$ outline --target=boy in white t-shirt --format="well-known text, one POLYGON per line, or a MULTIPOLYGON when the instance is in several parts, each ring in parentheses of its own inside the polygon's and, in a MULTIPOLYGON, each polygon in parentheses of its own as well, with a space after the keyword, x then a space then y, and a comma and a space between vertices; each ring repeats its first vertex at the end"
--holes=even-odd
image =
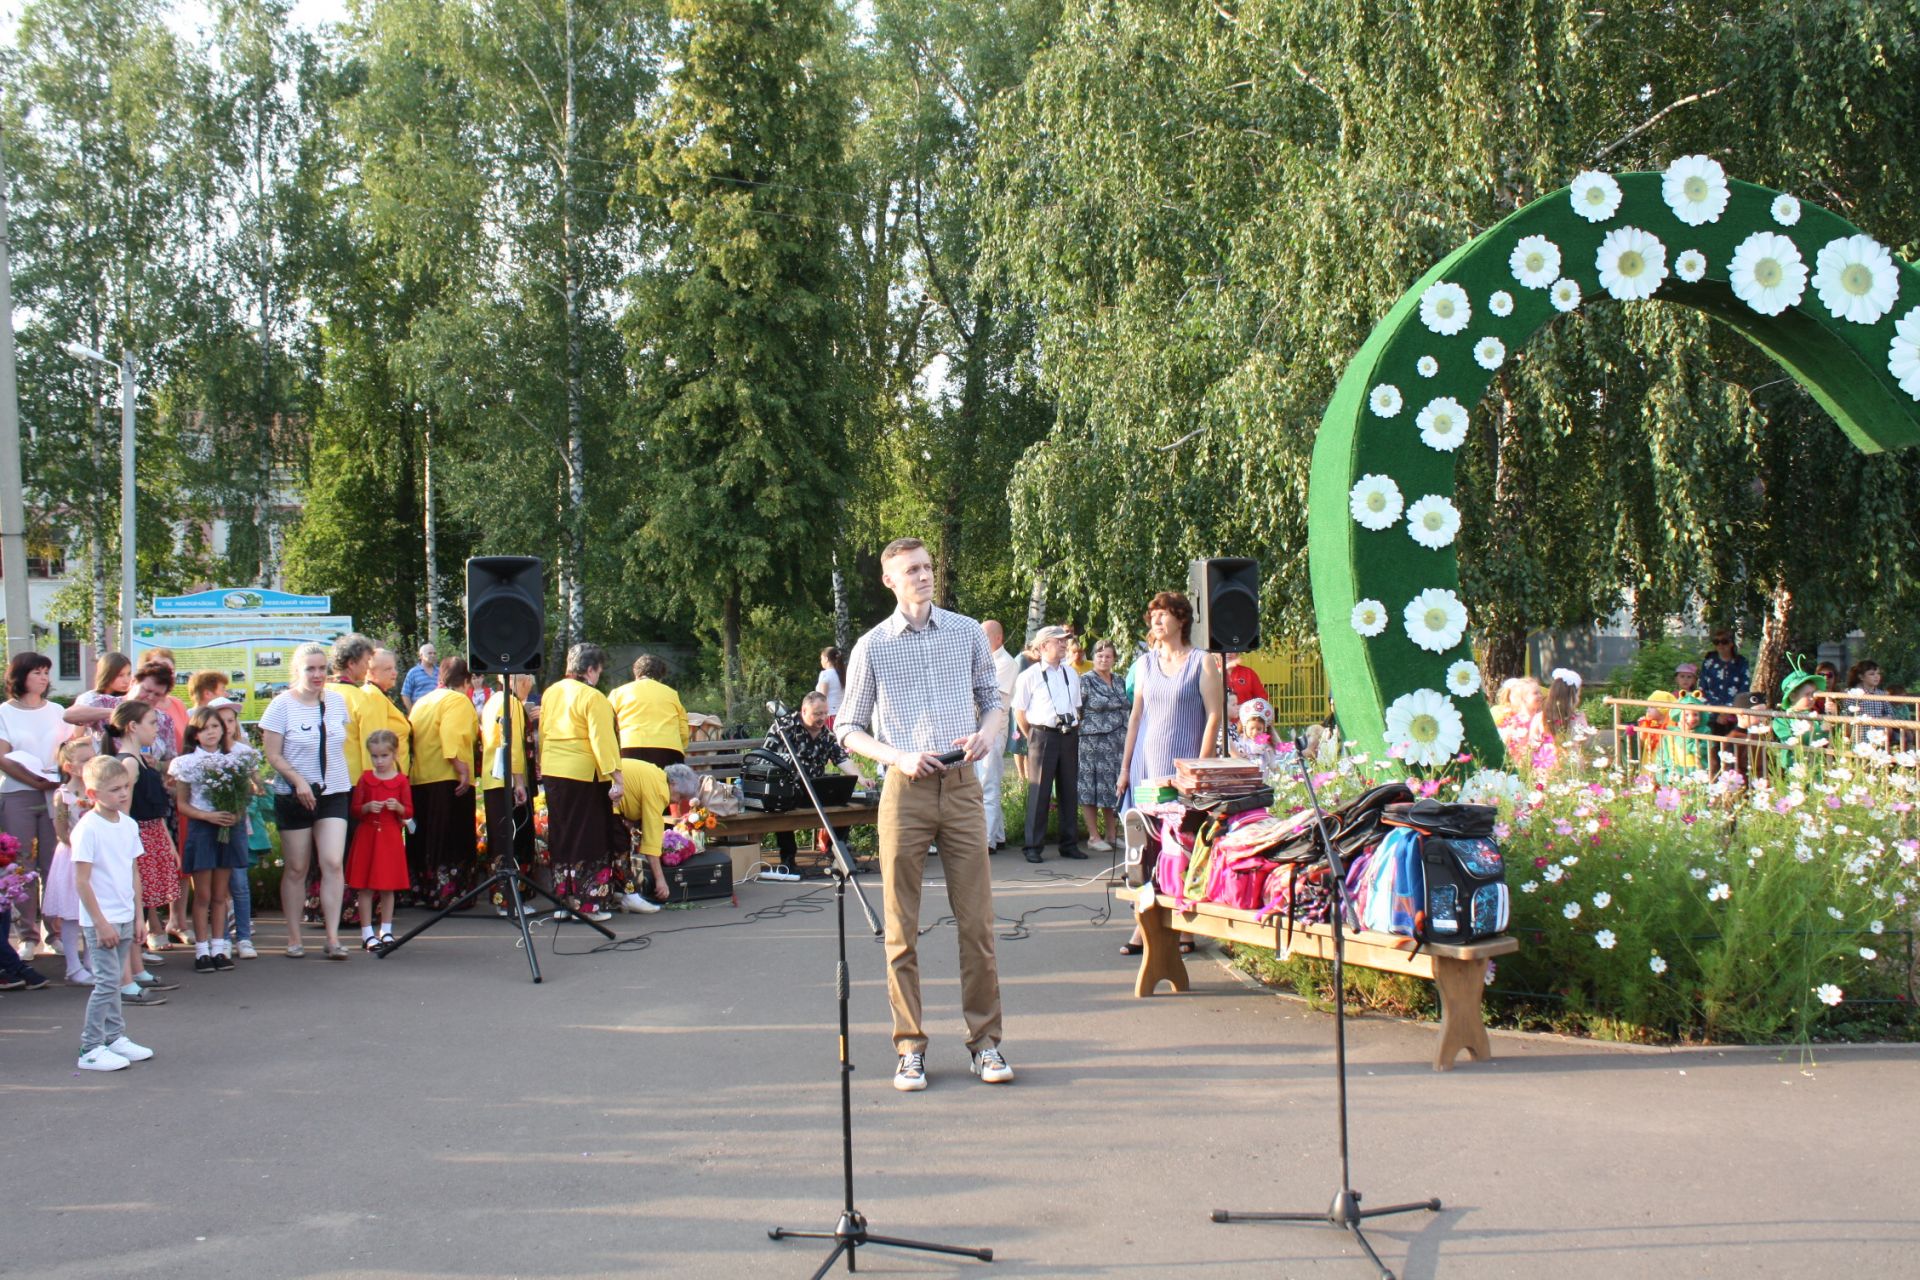
POLYGON ((88 761, 82 774, 94 808, 73 827, 70 844, 81 923, 94 976, 94 987, 85 1011, 79 1069, 111 1072, 152 1057, 153 1051, 128 1039, 122 1014, 120 980, 134 936, 141 891, 136 863, 142 849, 137 823, 128 815, 133 779, 126 766, 115 757, 103 755, 88 761))

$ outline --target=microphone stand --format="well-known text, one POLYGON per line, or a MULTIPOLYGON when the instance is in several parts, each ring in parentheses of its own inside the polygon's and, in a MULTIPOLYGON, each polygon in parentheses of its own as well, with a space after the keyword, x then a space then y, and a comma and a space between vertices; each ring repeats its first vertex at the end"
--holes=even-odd
POLYGON ((812 1275, 812 1280, 822 1280, 844 1254, 849 1274, 856 1271, 857 1248, 871 1244, 992 1261, 992 1249, 954 1246, 879 1235, 869 1232, 867 1220, 855 1206, 851 1106, 851 1076, 849 1014, 850 984, 847 950, 846 890, 851 886, 875 941, 883 940, 884 932, 858 882, 854 862, 838 830, 830 822, 806 769, 801 766, 783 721, 789 710, 776 700, 767 704, 778 736, 831 845, 838 934, 838 956, 835 979, 839 1024, 839 1052, 844 1204, 834 1228, 828 1231, 794 1230, 776 1226, 768 1230, 769 1239, 818 1239, 834 1241, 834 1247, 812 1275))
MULTIPOLYGON (((1336 845, 1329 836, 1326 814, 1319 801, 1306 756, 1304 737, 1295 735, 1296 762, 1308 787, 1316 829, 1332 879, 1333 980, 1335 990, 1336 1064, 1340 1181, 1328 1209, 1320 1212, 1249 1212, 1214 1210, 1210 1219, 1218 1224, 1237 1221, 1299 1223, 1323 1222, 1351 1233, 1384 1280, 1394 1280, 1393 1274, 1383 1263, 1362 1231, 1362 1219, 1424 1209, 1437 1213, 1442 1207, 1439 1198, 1361 1210, 1361 1194, 1353 1189, 1350 1171, 1343 966, 1344 939, 1343 916, 1350 908, 1344 893, 1345 870, 1336 845)), ((1276 952, 1282 950, 1281 921, 1275 917, 1276 952)))

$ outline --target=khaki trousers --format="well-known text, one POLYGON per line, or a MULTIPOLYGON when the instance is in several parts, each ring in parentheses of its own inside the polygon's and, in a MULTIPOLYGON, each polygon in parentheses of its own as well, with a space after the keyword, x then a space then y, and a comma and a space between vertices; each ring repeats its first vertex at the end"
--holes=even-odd
POLYGON ((884 889, 885 935, 894 1041, 897 1053, 925 1052, 917 947, 923 879, 930 843, 937 843, 951 911, 957 922, 962 1002, 970 1053, 999 1044, 1001 1037, 1002 1015, 996 962, 990 864, 980 783, 972 767, 952 767, 946 773, 917 779, 890 769, 883 789, 878 818, 879 857, 884 889))

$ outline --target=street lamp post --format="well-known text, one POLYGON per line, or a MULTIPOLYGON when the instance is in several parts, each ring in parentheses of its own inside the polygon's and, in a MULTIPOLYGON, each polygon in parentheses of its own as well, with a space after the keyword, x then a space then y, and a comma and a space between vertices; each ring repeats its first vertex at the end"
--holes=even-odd
POLYGON ((135 398, 134 360, 130 352, 123 349, 122 360, 117 363, 98 351, 77 343, 66 343, 63 350, 76 359, 95 361, 118 369, 120 375, 122 432, 121 447, 121 652, 132 655, 134 645, 133 631, 135 612, 135 531, 136 498, 135 475, 135 398))

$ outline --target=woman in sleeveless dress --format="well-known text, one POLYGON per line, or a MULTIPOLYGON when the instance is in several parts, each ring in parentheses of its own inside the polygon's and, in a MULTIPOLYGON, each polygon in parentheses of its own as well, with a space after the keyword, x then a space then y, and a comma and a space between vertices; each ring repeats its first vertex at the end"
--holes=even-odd
MULTIPOLYGON (((1132 788, 1142 780, 1172 775, 1176 759, 1217 755, 1223 700, 1219 661, 1191 647, 1192 607, 1182 593, 1161 592, 1153 598, 1146 611, 1149 648, 1139 663, 1117 788, 1122 808, 1132 808, 1132 788)), ((1138 954, 1141 940, 1137 927, 1132 938, 1121 953, 1138 954)), ((1180 950, 1190 952, 1193 943, 1183 935, 1180 950)))

